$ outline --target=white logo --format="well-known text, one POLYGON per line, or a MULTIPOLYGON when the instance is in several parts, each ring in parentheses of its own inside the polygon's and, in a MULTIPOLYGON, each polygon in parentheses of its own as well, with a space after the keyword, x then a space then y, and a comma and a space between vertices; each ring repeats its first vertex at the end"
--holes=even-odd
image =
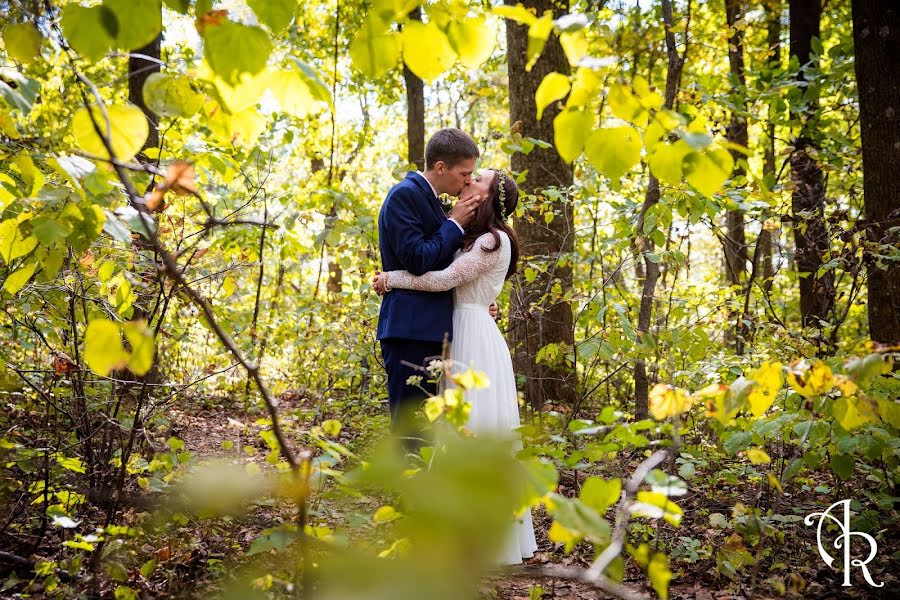
POLYGON ((839 527, 841 532, 833 543, 834 548, 839 550, 843 549, 844 559, 843 571, 844 575, 844 582, 841 586, 851 586, 850 579, 850 565, 861 568, 866 581, 873 587, 883 587, 884 583, 874 583, 866 566, 875 556, 877 552, 877 543, 873 537, 863 532, 851 531, 849 522, 850 518, 850 500, 846 499, 835 503, 822 513, 813 513, 805 517, 804 522, 808 527, 813 524, 815 517, 819 517, 817 532, 817 544, 819 552, 823 560, 831 568, 835 560, 824 548, 822 542, 822 528, 827 517, 839 527), (852 536, 860 536, 869 543, 870 553, 864 562, 857 559, 851 559, 851 542, 852 536), (830 513, 837 506, 843 506, 843 521, 839 519, 830 513))

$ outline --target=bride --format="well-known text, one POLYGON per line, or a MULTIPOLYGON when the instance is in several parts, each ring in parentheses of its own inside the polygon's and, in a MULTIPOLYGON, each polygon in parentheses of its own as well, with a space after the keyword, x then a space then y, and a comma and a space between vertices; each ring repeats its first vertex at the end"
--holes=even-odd
MULTIPOLYGON (((391 271, 380 273, 374 280, 376 291, 384 293, 396 288, 430 291, 454 290, 453 341, 450 346, 450 358, 455 368, 473 367, 484 372, 489 380, 489 388, 469 390, 467 394, 471 409, 467 426, 473 433, 512 438, 514 453, 523 447, 514 430, 520 425, 515 381, 509 348, 487 309, 501 293, 505 281, 515 273, 519 252, 518 243, 514 232, 506 222, 518 204, 518 189, 514 181, 503 171, 484 169, 461 195, 478 195, 485 198, 466 230, 461 249, 449 267, 417 276, 405 271, 391 271)), ((520 564, 523 558, 530 558, 537 548, 529 509, 517 521, 497 560, 504 564, 520 564)))

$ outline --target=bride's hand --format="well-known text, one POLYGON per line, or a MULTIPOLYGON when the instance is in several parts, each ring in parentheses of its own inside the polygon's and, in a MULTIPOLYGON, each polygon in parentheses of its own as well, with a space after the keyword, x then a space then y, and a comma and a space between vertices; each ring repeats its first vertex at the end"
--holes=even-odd
POLYGON ((390 291, 387 287, 387 277, 386 273, 378 272, 372 280, 372 284, 378 296, 381 296, 390 291))

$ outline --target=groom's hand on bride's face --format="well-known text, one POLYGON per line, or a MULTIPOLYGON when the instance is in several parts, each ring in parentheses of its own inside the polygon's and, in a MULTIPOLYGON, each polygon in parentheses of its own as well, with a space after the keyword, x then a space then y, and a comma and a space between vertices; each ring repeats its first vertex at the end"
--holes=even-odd
POLYGON ((476 194, 471 196, 465 196, 459 199, 448 216, 464 227, 469 224, 473 218, 476 210, 481 203, 482 199, 480 195, 476 194))

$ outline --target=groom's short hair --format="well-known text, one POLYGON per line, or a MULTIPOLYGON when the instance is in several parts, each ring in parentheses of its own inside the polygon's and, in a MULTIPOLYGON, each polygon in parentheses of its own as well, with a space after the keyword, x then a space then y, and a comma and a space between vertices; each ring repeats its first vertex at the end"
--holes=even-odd
POLYGON ((439 161, 443 161, 448 167, 452 167, 464 160, 480 157, 479 148, 473 139, 465 132, 456 128, 445 128, 436 132, 429 140, 426 146, 425 161, 426 169, 431 169, 439 161))

